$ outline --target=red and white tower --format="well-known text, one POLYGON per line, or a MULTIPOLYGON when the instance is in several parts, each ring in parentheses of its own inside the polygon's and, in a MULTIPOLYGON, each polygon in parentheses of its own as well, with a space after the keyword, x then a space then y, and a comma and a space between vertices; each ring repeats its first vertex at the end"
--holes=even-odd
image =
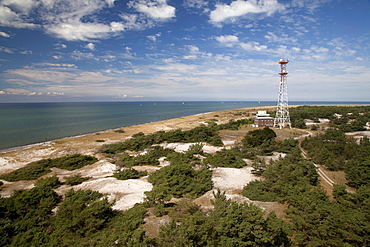
POLYGON ((289 60, 280 59, 279 63, 280 65, 281 70, 279 74, 280 74, 280 79, 279 88, 278 101, 276 115, 274 122, 274 126, 281 129, 282 128, 289 126, 291 129, 291 123, 289 114, 288 103, 287 79, 287 73, 286 66, 289 61, 289 60))

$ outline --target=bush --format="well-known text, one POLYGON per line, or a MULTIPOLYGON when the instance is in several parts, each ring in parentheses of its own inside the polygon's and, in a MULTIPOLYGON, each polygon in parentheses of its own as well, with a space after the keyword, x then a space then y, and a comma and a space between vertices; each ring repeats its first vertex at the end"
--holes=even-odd
POLYGON ((242 141, 243 145, 247 147, 257 147, 263 144, 265 144, 272 141, 276 137, 276 133, 271 129, 268 127, 264 127, 266 128, 254 130, 247 133, 247 134, 242 141))
POLYGON ((243 159, 238 156, 237 156, 232 152, 228 150, 224 149, 222 151, 218 151, 215 155, 210 155, 203 161, 204 163, 205 164, 214 166, 219 167, 241 168, 245 166, 246 166, 246 164, 243 160, 243 159))
POLYGON ((77 173, 79 174, 72 175, 74 176, 64 177, 65 180, 64 184, 73 186, 76 185, 80 184, 90 179, 92 177, 82 177, 81 174, 77 173))
POLYGON ((40 179, 35 182, 35 186, 38 187, 48 187, 52 189, 59 188, 57 187, 61 186, 61 183, 56 175, 54 175, 54 176, 42 179, 40 179))
POLYGON ((69 170, 73 170, 81 168, 84 166, 92 164, 98 160, 92 156, 77 154, 72 155, 54 159, 45 159, 27 164, 26 166, 4 175, 0 177, 0 178, 10 182, 18 181, 23 180, 33 180, 38 178, 50 172, 50 168, 53 167, 69 170))
POLYGON ((7 174, 1 176, 0 178, 10 182, 13 182, 23 180, 33 180, 38 178, 50 172, 50 164, 51 160, 49 159, 45 159, 39 161, 33 162, 28 164, 24 167, 18 169, 7 174))
POLYGON ((121 129, 117 129, 119 130, 116 130, 113 132, 118 133, 125 133, 125 131, 121 129))
POLYGON ((148 196, 148 198, 152 198, 154 201, 158 201, 165 200, 172 197, 179 198, 185 196, 189 197, 194 198, 203 194, 212 188, 211 171, 205 166, 194 169, 191 164, 181 163, 183 164, 172 164, 169 166, 164 167, 151 174, 147 180, 155 186, 152 191, 146 193, 148 196))
POLYGON ((74 154, 74 155, 67 156, 59 158, 53 159, 52 162, 49 167, 55 167, 57 168, 69 170, 69 171, 81 168, 87 165, 90 165, 98 161, 98 159, 92 156, 78 154, 74 154))
POLYGON ((136 179, 147 175, 147 172, 145 171, 138 171, 134 169, 123 169, 125 170, 117 171, 113 174, 113 178, 114 177, 119 180, 136 179))

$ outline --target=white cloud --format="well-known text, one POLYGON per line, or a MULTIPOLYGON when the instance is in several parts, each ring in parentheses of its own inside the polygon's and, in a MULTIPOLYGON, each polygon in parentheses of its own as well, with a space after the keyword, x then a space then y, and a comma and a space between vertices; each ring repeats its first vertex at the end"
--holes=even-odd
POLYGON ((0 31, 0 36, 7 38, 11 37, 10 36, 9 34, 4 32, 0 31))
POLYGON ((61 96, 66 95, 62 92, 49 92, 45 93, 32 91, 24 89, 16 88, 8 88, 0 91, 0 95, 6 95, 4 94, 11 95, 18 95, 35 96, 45 95, 50 96, 61 96))
POLYGON ((216 37, 216 40, 221 43, 225 45, 231 44, 239 42, 239 38, 237 36, 231 35, 222 35, 224 36, 220 36, 216 37))
POLYGON ((14 12, 9 8, 5 6, 0 5, 0 25, 5 26, 7 26, 19 28, 31 28, 36 27, 36 25, 32 23, 29 23, 23 20, 22 20, 21 16, 14 12))
POLYGON ((91 43, 87 43, 89 44, 86 44, 85 48, 92 50, 96 49, 95 48, 95 44, 91 43))
POLYGON ((309 0, 311 1, 303 0, 292 0, 291 5, 291 7, 305 8, 307 9, 309 13, 313 13, 313 12, 324 4, 333 0, 309 0))
POLYGON ((176 11, 175 7, 171 6, 167 4, 167 0, 135 0, 128 3, 130 4, 128 5, 134 8, 138 11, 145 14, 154 19, 163 19, 163 20, 175 17, 175 11, 176 11))
POLYGON ((105 0, 106 2, 110 7, 114 6, 114 2, 117 0, 105 0))
POLYGON ((124 31, 124 25, 116 22, 113 22, 108 25, 97 23, 85 23, 77 20, 67 23, 60 23, 57 25, 51 25, 46 27, 46 31, 57 36, 57 37, 65 39, 71 41, 80 40, 87 41, 92 39, 105 38, 109 37, 113 33, 119 31, 124 31))
POLYGON ((94 59, 97 60, 92 53, 86 53, 76 50, 72 52, 71 57, 76 60, 90 59, 94 59))
POLYGON ((186 60, 195 59, 199 58, 195 55, 187 55, 182 57, 184 58, 182 59, 188 59, 186 60))
POLYGON ((19 11, 24 13, 28 13, 34 6, 38 5, 37 1, 31 0, 5 0, 1 3, 6 6, 11 6, 18 10, 19 11))
POLYGON ((203 8, 208 5, 208 1, 200 0, 184 0, 184 6, 190 8, 203 8))
POLYGON ((285 8, 283 4, 281 4, 276 0, 237 0, 230 3, 230 5, 224 4, 216 4, 216 9, 210 12, 210 21, 216 24, 230 19, 239 17, 244 16, 248 14, 256 14, 263 13, 269 16, 278 11, 284 10, 285 8))
POLYGON ((238 37, 233 35, 223 35, 225 36, 220 36, 216 37, 216 40, 226 47, 239 47, 247 51, 263 51, 267 50, 267 47, 268 46, 259 44, 259 42, 240 42, 238 37))
POLYGON ((161 35, 161 33, 158 33, 154 35, 147 36, 147 38, 155 42, 157 41, 157 37, 160 37, 161 35))
POLYGON ((269 42, 282 43, 295 43, 299 40, 298 39, 294 37, 290 37, 287 35, 278 36, 272 32, 267 32, 267 34, 263 37, 266 38, 269 42))
POLYGON ((191 53, 198 53, 199 52, 199 48, 197 46, 193 45, 187 45, 186 47, 188 48, 191 53))
POLYGON ((141 14, 133 14, 121 13, 117 15, 123 20, 108 22, 105 20, 101 20, 94 15, 105 8, 113 7, 115 0, 50 0, 3 0, 0 4, 0 26, 6 26, 18 28, 42 28, 45 32, 57 37, 70 41, 89 41, 97 39, 104 39, 117 34, 117 33, 129 30, 139 30, 151 27, 155 25, 154 19, 160 21, 175 17, 175 8, 167 4, 166 0, 134 0, 128 3, 128 6, 137 10, 141 14))
POLYGON ((6 47, 0 46, 0 52, 4 52, 9 54, 13 54, 15 52, 11 49, 6 47))
POLYGON ((240 45, 244 50, 251 51, 262 51, 267 50, 267 46, 265 45, 261 45, 257 42, 248 42, 246 43, 240 43, 240 45))

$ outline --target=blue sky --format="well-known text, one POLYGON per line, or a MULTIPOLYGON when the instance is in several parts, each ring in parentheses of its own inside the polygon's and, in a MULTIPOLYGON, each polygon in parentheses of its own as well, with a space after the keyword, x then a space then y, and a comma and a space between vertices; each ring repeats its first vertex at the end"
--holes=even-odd
POLYGON ((277 100, 279 79, 279 58, 289 59, 288 70, 288 87, 289 101, 370 101, 370 0, 364 0, 123 0, 0 0, 0 102, 65 101, 95 101, 172 100, 187 101, 191 100, 252 101, 277 100))

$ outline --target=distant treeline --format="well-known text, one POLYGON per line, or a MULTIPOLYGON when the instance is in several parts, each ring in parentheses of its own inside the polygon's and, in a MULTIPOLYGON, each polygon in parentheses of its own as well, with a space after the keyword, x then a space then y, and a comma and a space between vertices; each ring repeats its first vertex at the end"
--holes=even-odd
POLYGON ((359 131, 366 130, 364 127, 368 121, 370 123, 370 106, 301 106, 299 107, 294 107, 289 109, 291 121, 293 127, 302 128, 306 128, 304 120, 307 119, 313 120, 315 122, 319 123, 319 118, 329 119, 332 127, 336 127, 342 130, 347 132, 354 131, 359 131))

